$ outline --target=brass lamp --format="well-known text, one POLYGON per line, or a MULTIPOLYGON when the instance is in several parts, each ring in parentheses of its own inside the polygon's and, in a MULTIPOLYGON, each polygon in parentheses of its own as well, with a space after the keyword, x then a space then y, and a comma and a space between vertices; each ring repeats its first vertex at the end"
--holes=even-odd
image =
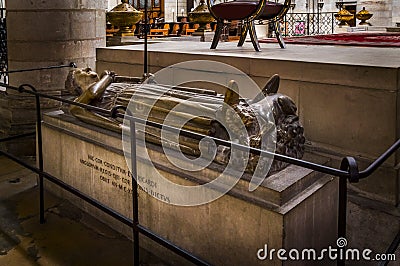
POLYGON ((128 2, 128 0, 121 0, 122 3, 113 8, 111 11, 106 13, 106 17, 108 22, 110 22, 114 27, 115 25, 121 29, 117 32, 113 35, 122 36, 133 36, 134 34, 132 28, 133 24, 134 25, 142 19, 143 12, 137 10, 132 6, 128 2))
POLYGON ((365 10, 365 7, 363 7, 363 9, 356 14, 356 18, 362 21, 358 24, 361 25, 366 25, 370 26, 372 25, 368 22, 365 22, 368 20, 374 15, 368 12, 370 11, 365 10))
POLYGON ((348 26, 349 24, 348 22, 352 20, 354 17, 354 15, 352 14, 347 10, 343 8, 339 12, 334 15, 336 19, 340 22, 339 26, 348 26))
POLYGON ((206 25, 214 21, 214 19, 209 11, 208 7, 204 0, 200 0, 199 4, 193 11, 189 13, 188 17, 190 22, 197 23, 199 24, 199 28, 195 31, 198 32, 203 32, 210 31, 210 30, 206 28, 206 25))

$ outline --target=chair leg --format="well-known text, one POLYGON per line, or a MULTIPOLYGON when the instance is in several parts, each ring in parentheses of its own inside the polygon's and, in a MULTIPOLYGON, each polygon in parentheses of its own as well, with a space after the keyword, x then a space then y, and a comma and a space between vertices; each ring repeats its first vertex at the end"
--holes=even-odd
POLYGON ((286 48, 286 45, 283 39, 280 29, 280 25, 279 21, 276 21, 274 24, 274 29, 277 40, 279 44, 282 49, 286 48))
POLYGON ((249 27, 248 26, 248 21, 246 20, 245 19, 242 23, 240 37, 239 41, 237 46, 239 47, 243 46, 244 43, 246 38, 249 27))
POLYGON ((217 23, 215 32, 211 46, 210 50, 211 49, 215 49, 217 47, 223 28, 224 24, 222 20, 218 20, 217 23))
POLYGON ((250 25, 251 23, 249 31, 251 40, 253 45, 254 49, 259 52, 260 50, 261 52, 261 50, 257 37, 255 29, 254 21, 252 21, 251 20, 250 25))

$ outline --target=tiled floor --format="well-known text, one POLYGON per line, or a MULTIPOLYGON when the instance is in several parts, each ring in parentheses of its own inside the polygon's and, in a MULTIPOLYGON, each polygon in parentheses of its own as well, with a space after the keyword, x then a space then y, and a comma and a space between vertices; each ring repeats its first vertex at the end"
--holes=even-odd
MULTIPOLYGON (((46 211, 45 215, 46 223, 40 225, 39 221, 37 176, 13 162, 0 156, 0 266, 46 265, 133 265, 132 242, 126 238, 87 214, 82 212, 71 204, 47 192, 45 196, 46 211)), ((158 258, 142 250, 141 255, 142 265, 164 265, 158 258)))

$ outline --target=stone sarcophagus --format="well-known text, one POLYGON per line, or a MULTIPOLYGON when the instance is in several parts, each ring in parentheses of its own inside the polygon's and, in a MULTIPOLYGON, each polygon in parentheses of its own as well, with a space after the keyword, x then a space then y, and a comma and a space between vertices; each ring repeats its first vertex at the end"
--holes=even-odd
MULTIPOLYGON (((214 145, 185 136, 172 136, 145 125, 134 134, 143 140, 137 142, 137 181, 140 186, 139 195, 139 215, 140 223, 174 243, 215 265, 276 265, 288 263, 275 257, 269 258, 262 256, 266 245, 271 249, 314 248, 318 250, 336 243, 337 213, 337 181, 332 177, 316 173, 310 170, 247 154, 245 159, 231 147, 214 145), (239 171, 239 176, 230 189, 221 194, 220 187, 213 182, 223 175, 226 181, 234 178, 239 171), (211 200, 200 203, 194 199, 200 194, 208 194, 207 190, 218 195, 211 200), (252 192, 249 188, 257 170, 265 174, 252 192), (201 187, 199 191, 184 194, 185 189, 201 187), (256 165, 270 163, 267 172, 256 165), (196 168, 201 163, 201 159, 209 159, 204 167, 196 168), (161 175, 166 181, 154 179, 154 175, 161 175), (176 189, 166 186, 168 182, 180 187, 176 189), (225 171, 233 164, 233 171, 225 171), (203 184, 213 184, 207 187, 203 184)), ((262 138, 275 133, 273 144, 278 153, 298 158, 304 157, 320 163, 327 163, 327 159, 304 153, 304 141, 303 130, 298 121, 295 104, 288 97, 278 94, 279 76, 272 77, 261 94, 249 102, 239 98, 235 91, 235 82, 229 82, 226 94, 221 95, 213 91, 188 87, 165 87, 151 81, 142 86, 144 80, 116 76, 112 73, 106 73, 100 78, 89 70, 80 70, 71 74, 66 83, 71 88, 79 92, 77 101, 107 108, 116 105, 124 105, 151 121, 164 123, 169 121, 186 130, 258 148, 263 148, 262 138), (183 103, 183 110, 175 107, 183 103), (74 77, 82 74, 83 79, 74 77)), ((66 110, 46 114, 43 119, 44 165, 46 171, 128 217, 132 217, 132 176, 121 135, 126 127, 125 121, 113 120, 80 108, 70 107, 70 114, 66 110)), ((63 192, 58 192, 129 237, 132 230, 63 192)), ((181 260, 150 241, 143 239, 141 246, 172 264, 183 264, 181 260)))

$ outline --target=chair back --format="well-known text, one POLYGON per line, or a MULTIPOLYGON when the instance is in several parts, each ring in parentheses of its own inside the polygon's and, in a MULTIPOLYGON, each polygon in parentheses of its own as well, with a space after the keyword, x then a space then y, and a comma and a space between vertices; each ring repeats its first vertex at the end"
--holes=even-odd
POLYGON ((284 0, 283 4, 278 2, 278 0, 273 1, 261 0, 233 0, 228 2, 216 3, 212 0, 207 0, 208 8, 211 14, 217 21, 217 25, 211 46, 211 50, 216 48, 222 33, 224 26, 224 21, 227 20, 231 21, 236 20, 242 21, 242 26, 240 30, 240 36, 238 46, 241 47, 245 41, 248 32, 253 45, 256 51, 261 51, 259 43, 257 39, 256 31, 254 21, 256 18, 265 19, 269 22, 274 22, 274 30, 280 46, 285 49, 285 45, 281 34, 278 27, 279 22, 281 19, 287 12, 290 6, 291 0, 284 0))
POLYGON ((265 6, 266 0, 235 0, 221 3, 217 3, 213 0, 207 0, 207 4, 210 12, 213 17, 217 20, 244 20, 244 19, 248 20, 252 20, 259 16, 263 10, 265 6))
POLYGON ((290 8, 291 0, 285 0, 284 3, 279 3, 279 0, 274 0, 276 1, 266 1, 265 7, 264 9, 257 18, 257 19, 261 19, 266 20, 269 22, 274 22, 279 20, 285 16, 290 8))

